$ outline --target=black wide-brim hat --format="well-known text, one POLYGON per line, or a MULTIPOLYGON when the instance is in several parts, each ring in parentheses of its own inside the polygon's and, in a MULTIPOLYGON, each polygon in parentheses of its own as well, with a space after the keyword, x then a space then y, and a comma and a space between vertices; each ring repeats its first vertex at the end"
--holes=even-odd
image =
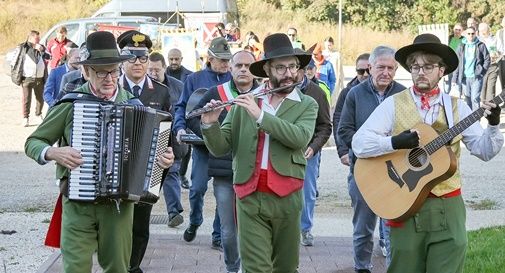
POLYGON ((300 63, 300 68, 304 68, 310 61, 312 56, 303 51, 299 52, 295 51, 287 35, 282 33, 276 33, 266 37, 263 43, 264 51, 264 55, 262 60, 254 62, 250 66, 249 70, 254 76, 266 78, 268 76, 263 68, 264 64, 268 61, 275 58, 289 57, 293 56, 298 58, 300 63))
POLYGON ((441 43, 440 39, 436 36, 432 34, 421 34, 416 36, 412 44, 401 48, 395 53, 395 58, 398 62, 403 67, 410 72, 410 67, 407 66, 406 62, 409 55, 417 51, 421 51, 436 55, 442 58, 447 67, 444 72, 444 75, 447 75, 457 69, 459 61, 458 57, 454 50, 448 46, 441 43))
POLYGON ((86 49, 80 49, 85 52, 80 52, 81 57, 81 61, 76 64, 97 66, 102 65, 109 65, 121 63, 135 57, 134 55, 120 55, 117 47, 116 40, 113 34, 109 32, 105 31, 97 31, 89 35, 86 40, 86 49))

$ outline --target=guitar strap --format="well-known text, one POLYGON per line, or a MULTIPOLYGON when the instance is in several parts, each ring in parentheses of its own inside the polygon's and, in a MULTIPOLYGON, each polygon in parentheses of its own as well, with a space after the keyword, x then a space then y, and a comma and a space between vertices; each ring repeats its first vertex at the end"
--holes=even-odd
MULTIPOLYGON (((452 107, 452 100, 450 96, 450 95, 443 92, 442 95, 442 101, 444 108, 445 115, 446 121, 448 125, 448 128, 452 128, 453 126, 454 121, 452 107)), ((446 143, 449 144, 451 143, 452 139, 446 143)))
POLYGON ((446 120, 449 128, 453 127, 454 120, 453 116, 452 105, 452 101, 450 95, 445 93, 442 93, 442 100, 444 107, 446 120))

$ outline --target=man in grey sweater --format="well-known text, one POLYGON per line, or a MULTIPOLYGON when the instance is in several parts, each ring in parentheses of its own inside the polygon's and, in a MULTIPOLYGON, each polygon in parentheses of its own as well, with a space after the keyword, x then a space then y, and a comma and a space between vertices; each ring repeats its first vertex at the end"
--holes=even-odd
MULTIPOLYGON (((372 52, 369 59, 369 65, 370 77, 351 89, 346 97, 344 106, 342 111, 338 128, 338 137, 350 148, 349 152, 350 162, 350 172, 348 178, 349 192, 351 199, 354 213, 353 218, 353 228, 354 266, 357 273, 370 273, 372 266, 371 261, 373 246, 373 235, 377 220, 377 217, 368 206, 362 196, 358 189, 353 175, 354 169, 354 165, 356 160, 352 152, 352 137, 379 104, 387 97, 407 89, 404 86, 393 80, 397 69, 398 65, 394 58, 395 53, 395 49, 385 46, 378 46, 372 52)), ((388 240, 387 231, 386 233, 386 243, 388 240)))

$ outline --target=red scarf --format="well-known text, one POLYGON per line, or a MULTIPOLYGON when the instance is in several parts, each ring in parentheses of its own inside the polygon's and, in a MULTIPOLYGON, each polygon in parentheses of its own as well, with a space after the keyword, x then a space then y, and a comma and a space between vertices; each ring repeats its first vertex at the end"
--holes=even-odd
POLYGON ((438 86, 430 91, 428 92, 423 92, 414 86, 413 85, 413 90, 415 94, 415 95, 420 96, 421 100, 421 109, 424 110, 429 110, 431 107, 429 103, 430 98, 439 94, 440 92, 440 90, 438 86))

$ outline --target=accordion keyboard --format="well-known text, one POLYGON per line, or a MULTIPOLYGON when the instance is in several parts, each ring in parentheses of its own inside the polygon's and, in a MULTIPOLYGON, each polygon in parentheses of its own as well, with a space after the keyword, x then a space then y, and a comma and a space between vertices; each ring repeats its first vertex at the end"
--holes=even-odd
POLYGON ((71 135, 71 146, 80 152, 83 159, 83 164, 71 171, 69 183, 69 199, 94 201, 97 195, 100 170, 100 146, 101 134, 100 118, 101 113, 99 104, 95 103, 80 103, 74 104, 73 123, 73 127, 71 135))

